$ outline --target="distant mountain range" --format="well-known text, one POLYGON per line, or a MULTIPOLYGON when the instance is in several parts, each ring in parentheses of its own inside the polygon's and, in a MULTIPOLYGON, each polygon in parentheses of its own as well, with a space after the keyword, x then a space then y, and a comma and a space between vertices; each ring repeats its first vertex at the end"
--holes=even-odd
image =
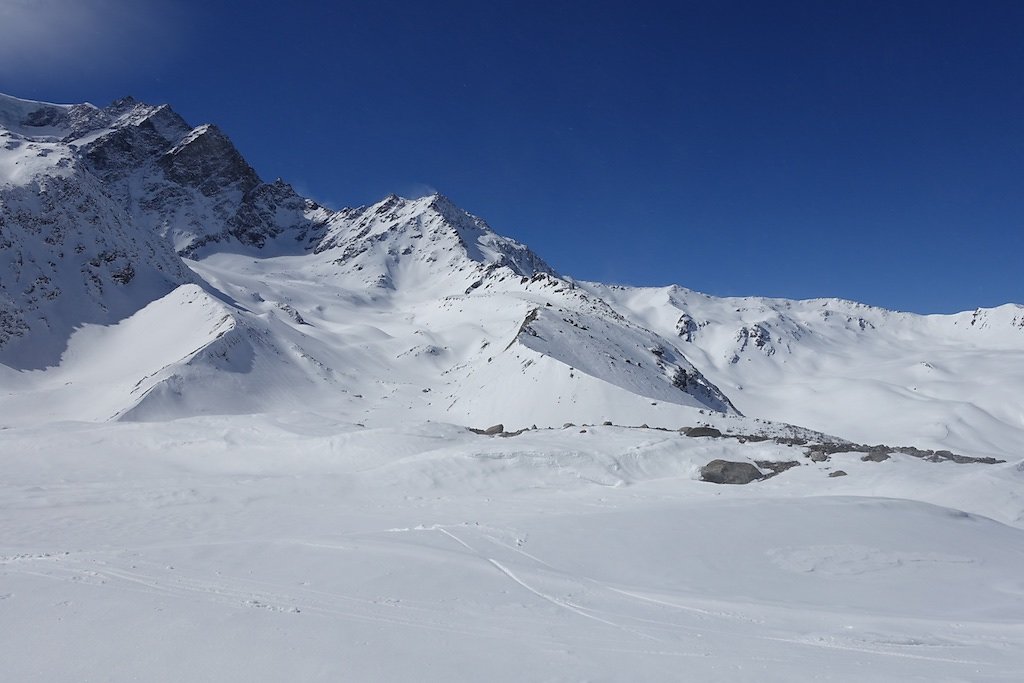
MULTIPOLYGON (((558 273, 526 246, 503 236, 440 194, 410 200, 393 195, 367 207, 331 210, 301 196, 285 181, 264 182, 217 126, 191 126, 166 105, 153 106, 125 98, 107 106, 43 104, 0 95, 0 426, 61 420, 162 419, 214 413, 260 413, 312 409, 362 422, 409 419, 514 427, 607 421, 670 427, 717 415, 790 422, 864 442, 902 442, 984 455, 1007 455, 1024 443, 1024 307, 1015 304, 945 316, 898 313, 846 301, 714 297, 678 287, 638 288, 578 281, 558 273)), ((699 242, 679 246, 699 254, 699 242)))

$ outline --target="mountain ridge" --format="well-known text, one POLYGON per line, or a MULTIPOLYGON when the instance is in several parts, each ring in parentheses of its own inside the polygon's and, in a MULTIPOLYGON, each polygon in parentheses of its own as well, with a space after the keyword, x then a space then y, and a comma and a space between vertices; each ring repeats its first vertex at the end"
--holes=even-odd
MULTIPOLYGON (((193 127, 171 109, 124 98, 108 106, 52 105, 2 96, 0 102, 0 311, 0 361, 9 369, 66 373, 68 343, 100 366, 116 362, 100 347, 82 349, 91 328, 153 318, 158 309, 173 336, 180 307, 225 307, 233 326, 169 363, 155 356, 136 389, 104 400, 112 416, 153 419, 213 412, 261 412, 316 399, 355 415, 372 415, 376 403, 389 401, 426 418, 519 424, 616 420, 665 425, 687 421, 699 410, 791 422, 868 442, 905 435, 931 447, 951 443, 968 452, 973 438, 983 454, 1004 453, 1024 428, 1024 407, 1013 394, 1024 387, 1024 374, 996 370, 1024 349, 1024 307, 1011 304, 946 316, 918 316, 836 299, 792 300, 757 297, 714 297, 681 287, 641 288, 586 282, 561 275, 526 245, 500 234, 440 193, 409 199, 392 194, 373 204, 333 211, 299 195, 285 181, 264 182, 221 130, 211 123, 193 127), (998 375, 1006 390, 985 391, 998 375)), ((52 379, 16 386, 52 398, 52 379)), ((155 343, 140 324, 128 324, 142 347, 155 343)), ((51 416, 75 419, 75 409, 62 410, 59 399, 51 416)))

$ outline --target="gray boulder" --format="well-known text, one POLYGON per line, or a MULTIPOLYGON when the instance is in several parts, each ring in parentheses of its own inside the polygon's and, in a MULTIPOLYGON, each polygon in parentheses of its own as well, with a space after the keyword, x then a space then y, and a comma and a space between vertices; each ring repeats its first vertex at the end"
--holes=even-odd
POLYGON ((716 459, 703 466, 700 472, 701 480, 712 483, 721 484, 735 484, 739 485, 746 484, 763 478, 762 472, 755 466, 747 462, 738 462, 716 459))
POLYGON ((503 424, 496 424, 484 430, 484 435, 494 435, 501 434, 504 430, 503 424))
POLYGON ((828 477, 833 478, 845 476, 847 476, 846 472, 842 470, 837 470, 830 473, 829 473, 828 477))
POLYGON ((882 462, 891 458, 888 453, 879 451, 872 451, 862 456, 860 459, 865 462, 882 462))
POLYGON ((689 437, 721 437, 722 435, 721 431, 715 428, 709 427, 691 427, 686 429, 685 434, 689 437))

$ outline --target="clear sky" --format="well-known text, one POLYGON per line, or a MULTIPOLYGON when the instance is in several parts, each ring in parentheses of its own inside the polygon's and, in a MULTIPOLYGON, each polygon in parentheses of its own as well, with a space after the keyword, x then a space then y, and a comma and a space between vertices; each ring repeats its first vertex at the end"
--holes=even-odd
POLYGON ((949 312, 1024 300, 1024 1, 945 1, 669 2, 398 1, 273 3, 209 0, 0 0, 0 92, 45 101, 106 103, 127 93, 152 103, 169 103, 191 123, 213 122, 223 128, 264 178, 284 177, 304 193, 332 207, 370 203, 392 191, 410 197, 438 189, 503 233, 527 243, 559 271, 580 278, 643 285, 678 284, 719 295, 835 296, 916 312, 949 312))

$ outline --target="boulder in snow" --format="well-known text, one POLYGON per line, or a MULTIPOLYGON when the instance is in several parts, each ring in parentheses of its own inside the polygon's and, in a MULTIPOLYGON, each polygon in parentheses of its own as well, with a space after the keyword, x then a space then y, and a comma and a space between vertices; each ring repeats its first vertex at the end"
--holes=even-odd
POLYGON ((700 473, 703 481, 720 484, 747 484, 762 478, 763 474, 757 467, 747 462, 738 462, 716 459, 703 466, 700 473))
POLYGON ((721 431, 715 428, 709 427, 691 427, 686 429, 685 434, 689 437, 721 437, 722 435, 721 431))

